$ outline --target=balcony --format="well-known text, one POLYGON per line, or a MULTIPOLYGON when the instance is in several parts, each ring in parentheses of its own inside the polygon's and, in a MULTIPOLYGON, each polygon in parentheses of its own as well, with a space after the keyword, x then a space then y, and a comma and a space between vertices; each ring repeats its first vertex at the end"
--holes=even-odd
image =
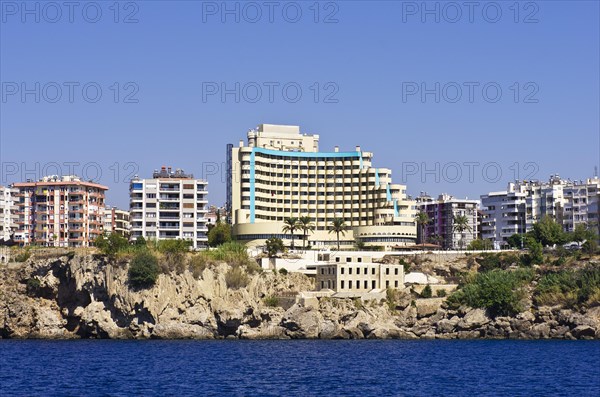
POLYGON ((160 191, 169 191, 178 192, 180 191, 179 186, 173 186, 165 185, 161 185, 159 188, 160 191))

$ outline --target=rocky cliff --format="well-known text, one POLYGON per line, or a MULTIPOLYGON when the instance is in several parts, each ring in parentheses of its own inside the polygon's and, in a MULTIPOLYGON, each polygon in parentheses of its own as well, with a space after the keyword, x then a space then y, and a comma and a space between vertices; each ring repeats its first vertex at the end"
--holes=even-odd
POLYGON ((197 278, 190 272, 162 274, 153 288, 133 291, 127 283, 127 264, 114 264, 103 257, 90 255, 80 256, 68 255, 45 259, 32 259, 22 265, 0 268, 0 338, 188 338, 206 339, 219 338, 444 338, 542 338, 587 339, 600 338, 600 306, 582 312, 556 307, 542 307, 531 309, 516 316, 491 318, 481 309, 462 308, 448 311, 443 304, 444 298, 416 299, 407 290, 399 292, 395 299, 378 302, 362 302, 358 300, 321 298, 316 305, 294 304, 286 310, 275 303, 300 291, 312 289, 312 280, 300 274, 283 275, 267 272, 250 275, 248 286, 235 290, 227 287, 225 275, 229 267, 226 263, 206 268, 197 278))

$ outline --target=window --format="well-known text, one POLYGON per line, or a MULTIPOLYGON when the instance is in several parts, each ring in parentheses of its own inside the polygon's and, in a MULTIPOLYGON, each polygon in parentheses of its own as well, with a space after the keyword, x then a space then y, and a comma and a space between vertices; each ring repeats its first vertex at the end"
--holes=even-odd
POLYGON ((364 280, 364 288, 367 289, 368 289, 368 281, 366 280, 364 280))
POLYGON ((372 280, 372 289, 375 289, 376 287, 376 281, 374 280, 372 280))
POLYGON ((356 288, 359 289, 360 289, 360 281, 358 280, 356 280, 356 288))
POLYGON ((347 257, 346 260, 346 262, 351 262, 351 258, 349 257, 347 257))
POLYGON ((340 271, 341 271, 341 274, 344 274, 345 270, 343 267, 342 267, 340 271))
POLYGON ((358 259, 357 257, 357 262, 360 263, 362 263, 362 259, 360 256, 358 259))
POLYGON ((336 257, 336 262, 340 262, 340 258, 338 257, 336 257))
POLYGON ((326 274, 324 273, 325 269, 323 268, 321 268, 321 274, 326 274))
POLYGON ((324 281, 321 281, 321 288, 324 288, 324 281))
POLYGON ((345 283, 342 279, 341 284, 341 285, 340 289, 344 289, 345 283))
POLYGON ((394 273, 395 275, 399 275, 398 274, 399 269, 397 268, 393 269, 395 270, 394 273))
POLYGON ((347 273, 351 275, 352 273, 352 268, 350 267, 347 269, 350 271, 347 273))
POLYGON ((395 288, 398 288, 398 280, 396 280, 395 283, 395 288))
POLYGON ((375 275, 375 270, 374 266, 371 270, 371 274, 374 275, 375 275))
POLYGON ((389 270, 391 269, 387 268, 386 269, 386 273, 384 274, 389 275, 390 274, 389 270))
POLYGON ((389 280, 386 280, 386 288, 389 288, 389 280))

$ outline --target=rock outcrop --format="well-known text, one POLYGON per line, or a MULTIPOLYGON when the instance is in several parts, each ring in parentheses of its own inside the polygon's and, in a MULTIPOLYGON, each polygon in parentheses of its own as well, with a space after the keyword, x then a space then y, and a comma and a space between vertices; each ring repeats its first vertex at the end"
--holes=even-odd
POLYGON ((188 271, 161 275, 153 288, 133 291, 127 283, 127 265, 113 263, 100 256, 86 255, 31 260, 17 268, 0 268, 0 338, 40 338, 57 339, 80 338, 177 338, 209 339, 220 338, 264 339, 310 338, 333 339, 393 338, 414 339, 516 338, 533 339, 600 339, 600 306, 580 312, 559 307, 538 307, 511 317, 490 318, 483 309, 462 308, 448 311, 444 305, 444 298, 412 299, 408 290, 401 292, 396 303, 327 298, 320 298, 316 304, 307 306, 296 304, 286 310, 279 306, 274 306, 272 297, 289 296, 296 292, 312 289, 312 280, 301 274, 284 275, 267 272, 250 275, 248 286, 235 290, 227 288, 225 275, 230 266, 224 263, 204 269, 198 278, 188 271))

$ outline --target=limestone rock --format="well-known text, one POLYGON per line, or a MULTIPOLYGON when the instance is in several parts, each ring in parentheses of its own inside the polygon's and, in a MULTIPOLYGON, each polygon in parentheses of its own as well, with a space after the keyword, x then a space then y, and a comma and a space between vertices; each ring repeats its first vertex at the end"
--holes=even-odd
POLYGON ((415 301, 417 313, 417 318, 421 318, 430 316, 436 313, 441 306, 443 302, 443 298, 429 298, 427 299, 418 299, 415 301))
POLYGON ((485 310, 477 308, 479 309, 473 309, 467 312, 460 322, 458 324, 458 328, 464 330, 470 330, 481 327, 481 326, 486 324, 490 322, 490 318, 486 314, 485 310))

